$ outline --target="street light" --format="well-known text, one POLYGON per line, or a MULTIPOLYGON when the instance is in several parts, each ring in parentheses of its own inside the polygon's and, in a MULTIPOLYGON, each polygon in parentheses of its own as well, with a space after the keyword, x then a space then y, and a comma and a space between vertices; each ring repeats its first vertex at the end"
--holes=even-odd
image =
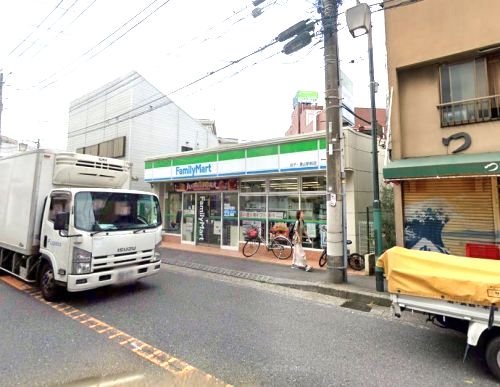
MULTIPOLYGON (((375 260, 382 254, 382 239, 381 224, 382 226, 379 189, 378 152, 376 109, 375 95, 377 86, 374 79, 373 47, 372 38, 371 11, 368 4, 361 3, 357 0, 357 5, 351 8, 346 11, 346 20, 349 31, 354 38, 367 34, 368 38, 369 71, 370 75, 371 120, 372 141, 373 185, 373 225, 375 240, 375 260)), ((384 291, 383 271, 377 267, 375 269, 377 291, 384 291)))

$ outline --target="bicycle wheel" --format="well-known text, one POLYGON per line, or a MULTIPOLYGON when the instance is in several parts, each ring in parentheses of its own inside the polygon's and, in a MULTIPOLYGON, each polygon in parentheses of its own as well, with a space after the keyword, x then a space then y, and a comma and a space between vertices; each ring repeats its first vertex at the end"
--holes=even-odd
POLYGON ((324 249, 319 259, 319 265, 320 267, 324 267, 327 262, 327 256, 326 249, 324 249))
POLYGON ((270 248, 275 256, 279 259, 286 259, 290 258, 292 254, 292 250, 293 246, 290 240, 285 237, 281 236, 277 236, 271 243, 270 248))
POLYGON ((349 266, 353 269, 357 271, 361 271, 365 268, 365 264, 364 257, 361 255, 357 253, 352 253, 354 254, 349 255, 348 262, 349 266))
POLYGON ((243 255, 246 257, 250 257, 254 255, 259 250, 260 244, 261 243, 260 239, 253 239, 251 240, 247 240, 242 250, 243 255))

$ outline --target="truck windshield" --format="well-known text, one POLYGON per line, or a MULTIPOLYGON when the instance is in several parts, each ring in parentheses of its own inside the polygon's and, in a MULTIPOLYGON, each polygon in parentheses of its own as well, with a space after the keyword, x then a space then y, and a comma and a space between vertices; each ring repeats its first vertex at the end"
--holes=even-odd
POLYGON ((161 223, 160 209, 158 200, 155 196, 146 194, 123 193, 107 192, 78 192, 75 197, 75 228, 86 231, 107 231, 126 230, 158 227, 161 223))

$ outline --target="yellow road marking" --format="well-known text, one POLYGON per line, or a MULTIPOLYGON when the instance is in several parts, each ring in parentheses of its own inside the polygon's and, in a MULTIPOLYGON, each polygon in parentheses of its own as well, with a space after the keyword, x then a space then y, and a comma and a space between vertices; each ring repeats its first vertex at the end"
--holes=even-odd
POLYGON ((87 314, 72 306, 65 303, 46 302, 43 298, 40 291, 33 287, 13 277, 5 276, 1 276, 0 280, 14 288, 31 296, 43 303, 51 307, 65 316, 77 321, 88 328, 99 334, 106 335, 109 340, 129 350, 149 362, 163 369, 178 379, 182 379, 184 383, 197 384, 203 381, 203 385, 208 386, 230 386, 211 375, 204 372, 175 357, 136 338, 114 327, 87 314))

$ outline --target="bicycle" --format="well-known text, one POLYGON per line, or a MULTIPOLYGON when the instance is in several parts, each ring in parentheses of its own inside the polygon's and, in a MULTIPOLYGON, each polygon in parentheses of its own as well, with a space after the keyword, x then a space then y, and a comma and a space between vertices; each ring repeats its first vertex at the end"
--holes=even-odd
POLYGON ((248 232, 247 240, 243 248, 242 252, 245 257, 250 257, 254 255, 259 249, 262 242, 268 251, 272 251, 276 258, 281 260, 290 258, 292 254, 293 246, 292 242, 287 238, 281 235, 275 236, 272 233, 268 244, 262 237, 261 237, 257 230, 253 229, 248 232))
MULTIPOLYGON (((365 263, 364 258, 361 254, 355 253, 350 254, 350 253, 349 249, 347 252, 348 256, 348 263, 350 267, 354 270, 359 271, 363 270, 365 267, 365 263)), ((319 259, 319 266, 322 267, 327 263, 327 256, 326 245, 319 259)), ((352 243, 351 241, 347 241, 348 245, 352 243)))

